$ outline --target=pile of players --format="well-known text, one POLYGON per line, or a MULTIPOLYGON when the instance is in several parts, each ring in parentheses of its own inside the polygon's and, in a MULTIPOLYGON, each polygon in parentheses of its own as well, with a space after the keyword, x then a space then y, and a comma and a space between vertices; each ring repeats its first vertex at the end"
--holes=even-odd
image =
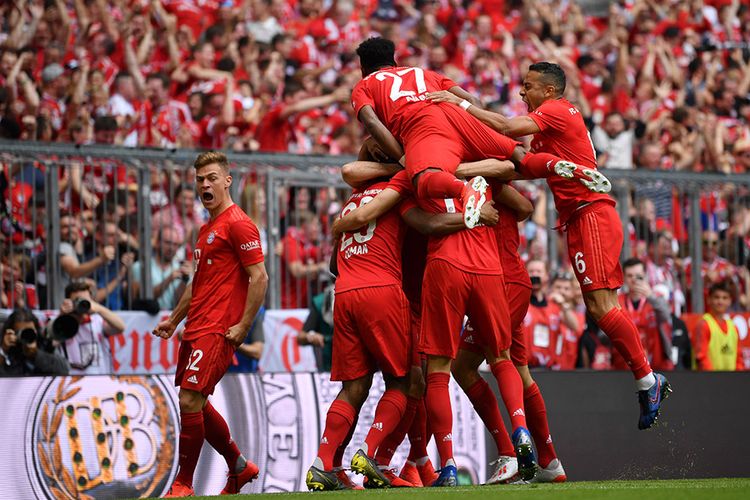
POLYGON ((452 413, 448 386, 452 373, 496 441, 498 456, 487 483, 566 481, 565 471, 553 448, 543 398, 528 369, 521 327, 531 295, 530 279, 518 254, 518 221, 527 218, 534 207, 508 183, 516 178, 545 178, 552 189, 562 228, 567 232, 568 251, 589 312, 626 361, 634 375, 640 404, 639 429, 651 428, 671 387, 662 375, 653 373, 643 353, 636 327, 618 306, 617 289, 623 284, 619 258, 623 234, 608 180, 596 170, 596 157, 580 113, 563 96, 566 76, 558 65, 543 62, 530 65, 520 95, 530 111, 527 116, 508 118, 480 108, 474 98, 452 81, 432 71, 396 66, 393 42, 372 37, 357 49, 363 76, 351 95, 356 115, 370 134, 358 161, 344 167, 344 179, 356 188, 334 226, 336 283, 332 380, 342 381, 344 387, 330 407, 317 457, 307 473, 306 484, 311 491, 357 488, 342 466, 343 454, 350 441, 375 371, 382 371, 386 386, 367 436, 352 458, 351 470, 365 476, 366 487, 456 486, 458 476, 452 448, 452 413), (477 369, 485 360, 496 380, 513 429, 510 437, 504 426, 496 397, 477 369), (411 445, 409 457, 398 477, 390 466, 391 456, 407 434, 411 445), (434 437, 440 460, 438 472, 432 466, 425 446, 434 437), (531 153, 513 138, 532 135, 531 153))

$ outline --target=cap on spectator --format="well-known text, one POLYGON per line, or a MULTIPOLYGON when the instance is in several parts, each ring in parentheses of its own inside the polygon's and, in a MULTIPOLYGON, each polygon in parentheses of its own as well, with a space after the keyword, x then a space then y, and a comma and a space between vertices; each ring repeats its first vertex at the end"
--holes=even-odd
POLYGON ((59 63, 53 63, 46 66, 41 73, 42 83, 49 83, 53 81, 64 74, 64 69, 59 63))

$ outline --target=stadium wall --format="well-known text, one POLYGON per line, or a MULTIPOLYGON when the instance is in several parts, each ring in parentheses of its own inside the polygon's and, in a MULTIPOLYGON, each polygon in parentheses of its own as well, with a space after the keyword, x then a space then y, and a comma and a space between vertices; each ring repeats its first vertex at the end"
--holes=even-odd
MULTIPOLYGON (((750 406, 750 373, 724 373, 667 372, 674 391, 669 397, 656 427, 646 431, 637 430, 638 404, 631 375, 626 372, 579 372, 532 372, 545 399, 554 445, 570 480, 654 479, 733 477, 748 477, 747 458, 750 447, 750 436, 746 431, 750 406)), ((487 441, 488 461, 496 458, 494 443, 487 441)), ((495 382, 489 381, 491 385, 497 394, 495 382)))

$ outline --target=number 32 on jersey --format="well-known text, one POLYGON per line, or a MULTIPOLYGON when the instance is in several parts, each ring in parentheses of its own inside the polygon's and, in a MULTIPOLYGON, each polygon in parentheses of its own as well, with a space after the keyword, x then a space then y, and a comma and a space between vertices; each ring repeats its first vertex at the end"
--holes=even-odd
MULTIPOLYGON (((374 235, 376 227, 376 221, 371 221, 366 228, 362 229, 358 232, 354 233, 345 233, 342 238, 340 250, 344 255, 345 260, 354 255, 362 255, 368 253, 367 243, 374 235)), ((341 217, 345 217, 349 213, 357 208, 366 204, 373 200, 373 196, 364 196, 359 201, 359 205, 355 200, 349 203, 342 209, 341 217)))

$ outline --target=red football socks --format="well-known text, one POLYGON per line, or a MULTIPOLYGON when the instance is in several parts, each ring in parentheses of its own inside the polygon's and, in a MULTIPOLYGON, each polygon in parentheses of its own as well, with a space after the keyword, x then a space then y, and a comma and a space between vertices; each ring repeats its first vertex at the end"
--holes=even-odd
POLYGON ((555 174, 554 166, 561 158, 548 153, 527 153, 522 160, 520 172, 525 178, 545 178, 555 174))
POLYGON ((440 458, 440 468, 444 467, 449 459, 453 459, 452 436, 452 413, 449 386, 450 374, 441 372, 434 372, 427 375, 426 379, 427 385, 426 403, 427 413, 435 440, 440 458))
POLYGON ((406 395, 402 392, 394 389, 389 389, 384 392, 380 399, 374 415, 373 423, 365 439, 366 450, 369 457, 374 457, 382 442, 397 428, 405 413, 407 401, 406 395))
POLYGON ((545 402, 538 387, 535 383, 524 390, 524 404, 527 416, 527 422, 538 452, 539 465, 543 468, 547 466, 552 460, 556 458, 556 455, 548 425, 545 402))
POLYGON ((428 438, 427 429, 427 418, 425 400, 423 396, 417 403, 414 417, 410 428, 408 431, 408 435, 410 443, 410 450, 408 460, 415 462, 419 459, 428 456, 427 449, 428 438))
POLYGON ((417 181, 417 193, 419 198, 461 198, 464 187, 464 183, 453 175, 447 172, 439 171, 426 171, 421 174, 417 181))
POLYGON ((227 464, 230 472, 234 474, 237 460, 240 457, 241 453, 237 445, 232 439, 227 423, 224 419, 208 401, 202 410, 205 433, 205 438, 214 449, 225 458, 227 464))
POLYGON ((325 470, 330 471, 333 467, 333 458, 337 450, 350 432, 356 417, 357 413, 353 406, 345 401, 337 399, 333 401, 327 415, 325 429, 319 446, 318 455, 322 462, 325 470))
POLYGON ((647 376, 651 373, 651 368, 644 353, 639 337, 639 333, 637 328, 628 315, 618 308, 613 308, 598 322, 598 326, 606 333, 613 345, 619 353, 625 360, 636 379, 640 379, 647 376))
POLYGON ((481 378, 466 391, 467 396, 493 438, 497 447, 498 454, 501 456, 515 456, 514 448, 502 419, 496 398, 490 387, 485 380, 481 378))
POLYGON ((356 429, 359 415, 357 413, 350 428, 349 432, 337 449, 334 455, 332 464, 334 468, 341 467, 343 459, 346 449, 350 442, 356 429))
POLYGON ((502 360, 491 365, 491 370, 497 381, 501 395, 509 415, 512 427, 514 430, 520 427, 527 427, 523 403, 523 384, 519 374, 511 360, 502 360))
POLYGON ((193 477, 197 462, 199 458, 205 436, 203 412, 186 413, 180 412, 180 418, 181 428, 179 438, 179 469, 176 480, 183 484, 188 485, 192 487, 193 477))
POLYGON ((378 448, 377 452, 375 456, 376 460, 379 465, 389 465, 393 455, 402 442, 413 422, 419 400, 411 397, 407 397, 406 402, 406 407, 403 416, 401 420, 393 432, 385 438, 378 448))

